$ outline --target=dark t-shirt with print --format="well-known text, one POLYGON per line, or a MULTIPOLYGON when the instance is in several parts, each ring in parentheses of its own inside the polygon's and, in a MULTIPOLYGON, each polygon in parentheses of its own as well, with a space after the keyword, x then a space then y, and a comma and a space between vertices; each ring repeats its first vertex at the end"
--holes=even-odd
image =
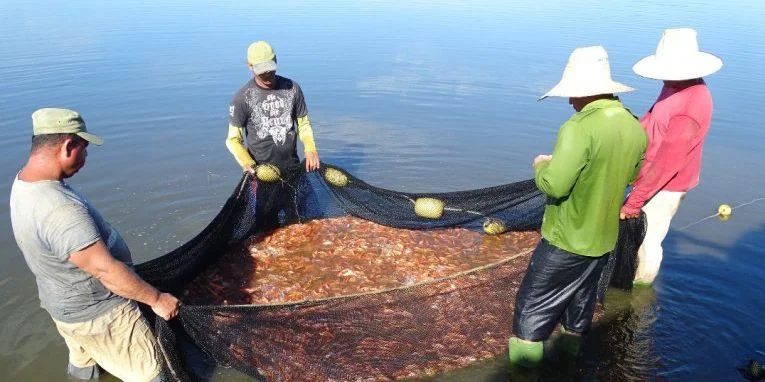
POLYGON ((230 125, 244 128, 246 145, 254 160, 258 163, 271 163, 281 167, 286 167, 299 162, 296 146, 296 131, 295 124, 298 119, 307 115, 307 109, 302 91, 296 82, 284 77, 276 76, 274 85, 272 89, 265 89, 258 86, 254 78, 247 82, 235 95, 230 106, 230 125))

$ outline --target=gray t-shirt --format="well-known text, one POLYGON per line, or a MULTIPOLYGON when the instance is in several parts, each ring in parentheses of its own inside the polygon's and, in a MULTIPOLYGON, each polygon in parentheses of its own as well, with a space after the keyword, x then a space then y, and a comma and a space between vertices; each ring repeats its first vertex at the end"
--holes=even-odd
POLYGON ((62 181, 49 181, 27 182, 20 180, 17 176, 13 184, 10 197, 10 214, 15 239, 24 256, 26 262, 35 276, 41 305, 55 319, 66 323, 83 322, 93 319, 127 300, 111 292, 98 280, 68 261, 70 255, 85 248, 102 238, 114 258, 132 267, 131 253, 123 239, 84 198, 62 181))
POLYGON ((229 125, 244 128, 247 148, 255 161, 259 163, 271 163, 281 168, 289 167, 299 162, 296 147, 296 133, 295 124, 297 119, 307 115, 307 109, 302 90, 296 82, 284 77, 276 76, 273 89, 263 89, 257 85, 254 78, 247 82, 235 95, 230 106, 230 112, 229 125))

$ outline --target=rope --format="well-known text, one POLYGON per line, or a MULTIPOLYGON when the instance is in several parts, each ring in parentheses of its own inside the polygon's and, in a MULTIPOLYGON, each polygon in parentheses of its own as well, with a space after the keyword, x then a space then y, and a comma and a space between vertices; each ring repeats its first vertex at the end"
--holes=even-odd
MULTIPOLYGON (((678 229, 678 231, 683 231, 693 226, 710 219, 718 216, 720 214, 715 214, 708 216, 691 223, 678 229)), ((748 202, 739 204, 731 208, 731 211, 741 207, 753 204, 757 202, 765 200, 765 196, 760 198, 756 198, 748 202)))
POLYGON ((323 298, 319 299, 303 300, 292 302, 282 302, 263 304, 235 304, 222 306, 218 305, 196 305, 192 308, 203 310, 226 308, 249 308, 253 307, 266 308, 291 307, 299 307, 305 305, 313 305, 338 300, 345 300, 358 297, 382 294, 400 290, 405 290, 426 285, 442 282, 454 279, 470 274, 497 267, 511 262, 516 259, 534 252, 535 248, 529 248, 510 256, 495 262, 479 266, 438 278, 424 280, 413 284, 394 287, 373 291, 356 293, 323 298))

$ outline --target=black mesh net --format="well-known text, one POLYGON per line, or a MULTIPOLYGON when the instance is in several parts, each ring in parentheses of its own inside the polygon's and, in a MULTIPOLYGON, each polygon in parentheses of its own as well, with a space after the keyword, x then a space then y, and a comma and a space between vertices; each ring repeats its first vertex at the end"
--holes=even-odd
POLYGON ((598 285, 598 299, 603 300, 608 287, 613 287, 625 290, 631 290, 638 266, 638 251, 643 241, 646 230, 646 215, 642 210, 639 218, 621 220, 619 224, 619 229, 617 245, 610 255, 605 266, 598 285))
MULTIPOLYGON (((217 364, 233 367, 255 377, 278 381, 303 381, 386 380, 428 375, 499 355, 506 351, 511 329, 515 294, 526 270, 533 243, 520 241, 517 250, 489 263, 434 277, 376 290, 330 296, 325 298, 257 304, 215 301, 207 304, 184 300, 179 318, 168 323, 156 317, 153 321, 167 367, 165 371, 169 379, 185 381, 202 378, 188 347, 199 348, 217 364)), ((320 171, 307 173, 299 167, 274 172, 272 168, 259 168, 256 182, 251 174, 244 176, 220 212, 202 232, 183 246, 157 259, 138 265, 136 270, 147 281, 161 290, 183 297, 207 270, 221 265, 236 248, 279 227, 343 217, 352 217, 399 229, 440 232, 449 229, 467 230, 489 237, 539 229, 546 199, 531 180, 477 190, 445 193, 404 193, 373 187, 338 167, 323 163, 320 171)), ((628 229, 643 232, 641 220, 628 229)), ((465 246, 454 243, 453 252, 464 250, 465 246)), ((610 270, 603 280, 611 280, 610 270)))

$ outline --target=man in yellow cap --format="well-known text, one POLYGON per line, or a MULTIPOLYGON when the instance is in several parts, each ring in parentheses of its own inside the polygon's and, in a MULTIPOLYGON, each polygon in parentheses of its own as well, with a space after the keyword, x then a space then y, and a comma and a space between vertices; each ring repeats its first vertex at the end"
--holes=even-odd
POLYGON ((159 291, 133 273, 131 252, 120 235, 86 199, 63 181, 75 174, 85 165, 88 143, 102 144, 101 138, 87 131, 84 120, 77 112, 65 109, 45 108, 33 112, 33 135, 31 152, 27 163, 14 180, 10 197, 10 213, 14 235, 28 265, 36 279, 41 306, 48 311, 69 349, 68 373, 76 379, 96 379, 100 375, 99 366, 122 380, 141 382, 162 380, 156 342, 138 308, 136 301, 146 304, 158 315, 167 320, 178 314, 179 302, 174 296, 159 291))
MULTIPOLYGON (((247 52, 247 63, 254 76, 235 94, 229 108, 229 125, 226 146, 244 171, 253 172, 256 165, 267 164, 276 166, 282 175, 288 173, 301 163, 297 154, 296 136, 300 139, 304 146, 305 166, 306 172, 318 169, 320 164, 318 152, 316 147, 303 93, 296 81, 276 75, 277 59, 272 47, 266 41, 256 41, 249 46, 247 52)), ((285 206, 291 199, 284 197, 295 194, 284 189, 266 193, 261 192, 256 205, 261 208, 257 211, 258 221, 270 225, 276 225, 279 209, 293 210, 285 206)))

